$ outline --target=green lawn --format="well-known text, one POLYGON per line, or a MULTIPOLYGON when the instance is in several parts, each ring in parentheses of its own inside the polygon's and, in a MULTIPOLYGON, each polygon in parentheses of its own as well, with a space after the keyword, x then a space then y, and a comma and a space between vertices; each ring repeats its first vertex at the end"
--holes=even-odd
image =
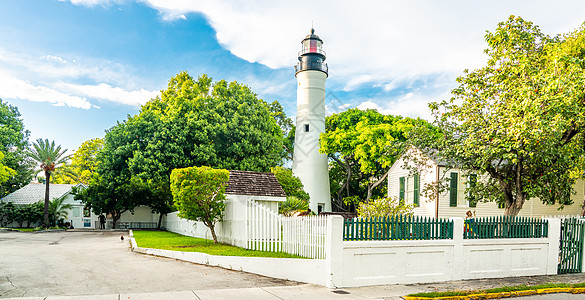
POLYGON ((570 284, 562 283, 550 283, 533 286, 522 285, 516 286, 504 287, 482 290, 455 291, 439 292, 418 293, 407 295, 413 297, 422 297, 433 298, 453 296, 464 296, 474 294, 479 294, 498 293, 503 292, 522 291, 542 289, 553 288, 580 288, 585 287, 585 283, 570 284))
POLYGON ((288 254, 283 252, 276 252, 258 251, 250 250, 225 244, 214 244, 213 241, 199 238, 190 237, 166 231, 147 231, 133 230, 134 236, 138 247, 191 252, 199 252, 213 255, 228 256, 263 257, 288 258, 305 258, 300 256, 288 254))
POLYGON ((27 232, 31 232, 35 231, 35 228, 11 228, 9 229, 20 231, 27 232))

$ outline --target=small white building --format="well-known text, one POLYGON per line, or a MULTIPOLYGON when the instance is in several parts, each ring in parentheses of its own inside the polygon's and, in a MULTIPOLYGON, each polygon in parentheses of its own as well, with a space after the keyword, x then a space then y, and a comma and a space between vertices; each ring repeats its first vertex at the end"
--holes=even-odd
MULTIPOLYGON (((388 196, 403 199, 408 204, 415 204, 414 215, 444 218, 455 217, 465 218, 467 210, 475 211, 477 217, 503 215, 505 209, 494 202, 481 202, 471 201, 466 193, 466 189, 470 181, 470 176, 455 168, 447 169, 446 164, 435 159, 412 147, 409 151, 416 151, 425 163, 422 170, 418 170, 420 174, 410 175, 405 165, 405 155, 401 156, 390 168, 388 176, 388 196), (447 192, 439 194, 436 198, 430 199, 421 194, 422 189, 428 184, 435 184, 439 179, 449 178, 450 185, 447 192)), ((565 205, 563 210, 558 210, 559 205, 545 205, 538 199, 527 199, 518 215, 526 217, 537 217, 559 215, 579 215, 584 199, 585 185, 583 180, 577 180, 574 187, 576 194, 572 195, 573 205, 565 205)), ((415 167, 412 162, 408 162, 409 166, 415 167)))
MULTIPOLYGON (((70 222, 74 228, 93 228, 93 224, 97 221, 97 216, 90 211, 80 200, 74 200, 74 196, 71 192, 73 187, 78 187, 83 188, 86 186, 82 184, 72 185, 74 184, 49 184, 49 196, 51 201, 55 199, 65 198, 63 204, 72 204, 72 209, 67 211, 67 216, 64 221, 66 222, 70 222)), ((0 202, 7 203, 11 202, 16 205, 32 204, 40 201, 44 203, 45 195, 45 184, 39 183, 31 183, 0 199, 0 202)), ((17 224, 12 224, 12 228, 17 224)), ((33 224, 38 226, 39 224, 33 224)))
MULTIPOLYGON (((273 173, 269 173, 245 171, 237 171, 231 170, 229 176, 229 180, 226 189, 226 205, 222 221, 215 224, 215 232, 220 242, 242 247, 246 247, 249 238, 253 233, 248 231, 253 222, 260 222, 272 216, 278 216, 278 207, 280 202, 286 201, 286 195, 273 173)), ((184 219, 177 217, 178 212, 174 212, 167 215, 163 224, 167 230, 189 236, 212 239, 210 231, 203 223, 184 219)), ((273 228, 264 233, 277 235, 279 231, 273 228)))

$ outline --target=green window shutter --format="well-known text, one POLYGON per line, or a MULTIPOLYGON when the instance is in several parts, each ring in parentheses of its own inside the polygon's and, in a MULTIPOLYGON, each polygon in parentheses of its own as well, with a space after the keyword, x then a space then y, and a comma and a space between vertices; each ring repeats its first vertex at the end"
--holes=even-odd
MULTIPOLYGON (((469 184, 470 188, 474 188, 476 186, 477 180, 477 175, 475 174, 470 174, 469 177, 469 184)), ((469 207, 476 207, 478 201, 471 194, 468 194, 469 207)))
POLYGON ((420 187, 419 189, 420 183, 420 179, 418 174, 414 174, 414 189, 413 202, 415 207, 419 207, 420 205, 420 198, 419 200, 420 194, 420 187))
POLYGON ((400 177, 399 180, 399 203, 402 204, 404 203, 405 195, 405 177, 400 177))
POLYGON ((453 172, 449 174, 451 178, 450 183, 450 206, 453 207, 457 207, 457 198, 458 178, 458 173, 453 172))

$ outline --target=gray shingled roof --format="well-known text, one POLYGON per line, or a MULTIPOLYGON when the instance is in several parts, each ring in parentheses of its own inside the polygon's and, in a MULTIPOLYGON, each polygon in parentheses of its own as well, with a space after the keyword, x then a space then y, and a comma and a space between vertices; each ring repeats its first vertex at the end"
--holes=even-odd
MULTIPOLYGON (((11 202, 14 204, 28 204, 37 202, 45 199, 45 185, 40 183, 31 183, 18 190, 0 199, 1 202, 11 202)), ((76 185, 70 184, 50 184, 50 188, 49 193, 51 201, 56 198, 59 198, 70 192, 72 187, 76 185)))
POLYGON ((245 171, 236 171, 230 170, 229 182, 226 188, 226 194, 247 195, 265 196, 286 197, 286 195, 273 173, 268 173, 245 171))

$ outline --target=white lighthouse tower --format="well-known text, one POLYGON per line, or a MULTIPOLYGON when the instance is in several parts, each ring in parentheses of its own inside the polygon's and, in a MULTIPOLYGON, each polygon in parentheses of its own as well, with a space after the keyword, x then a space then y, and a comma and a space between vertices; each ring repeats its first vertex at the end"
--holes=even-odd
POLYGON ((327 158, 326 154, 319 154, 319 135, 325 131, 325 83, 328 76, 328 68, 325 62, 326 57, 322 47, 323 42, 314 32, 311 28, 311 33, 302 40, 302 48, 298 55, 299 62, 295 67, 297 82, 297 110, 294 152, 292 169, 295 176, 299 177, 310 197, 309 207, 313 212, 331 211, 331 202, 327 158))

